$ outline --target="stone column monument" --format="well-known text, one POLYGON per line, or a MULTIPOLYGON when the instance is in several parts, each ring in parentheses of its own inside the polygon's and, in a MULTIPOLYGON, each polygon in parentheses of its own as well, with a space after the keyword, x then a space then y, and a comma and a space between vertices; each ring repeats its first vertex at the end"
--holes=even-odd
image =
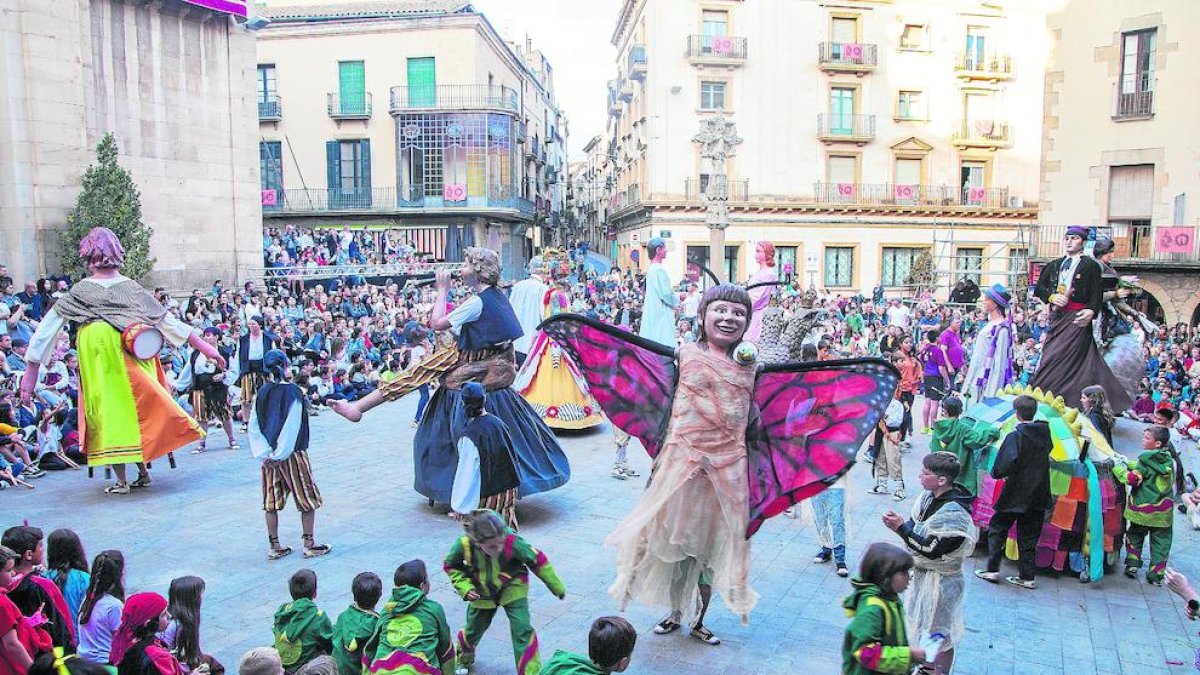
POLYGON ((707 118, 702 122, 700 132, 691 140, 700 145, 702 158, 708 159, 712 165, 708 183, 701 196, 706 212, 706 223, 710 230, 709 266, 723 282, 733 281, 725 278, 725 230, 729 225, 729 193, 726 160, 736 154, 736 146, 743 141, 737 136, 735 123, 720 115, 707 118))

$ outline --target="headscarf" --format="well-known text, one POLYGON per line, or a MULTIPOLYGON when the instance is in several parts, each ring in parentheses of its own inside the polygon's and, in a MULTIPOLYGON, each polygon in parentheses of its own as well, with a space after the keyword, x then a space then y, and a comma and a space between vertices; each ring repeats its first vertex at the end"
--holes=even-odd
POLYGON ((286 355, 283 351, 274 349, 269 351, 264 355, 263 364, 264 371, 280 382, 285 381, 287 376, 287 371, 290 365, 286 355))
POLYGON ((113 639, 109 662, 115 666, 120 664, 129 648, 137 642, 135 631, 160 615, 167 609, 168 603, 164 597, 156 593, 150 592, 144 592, 133 595, 126 600, 121 617, 121 623, 117 632, 113 639))

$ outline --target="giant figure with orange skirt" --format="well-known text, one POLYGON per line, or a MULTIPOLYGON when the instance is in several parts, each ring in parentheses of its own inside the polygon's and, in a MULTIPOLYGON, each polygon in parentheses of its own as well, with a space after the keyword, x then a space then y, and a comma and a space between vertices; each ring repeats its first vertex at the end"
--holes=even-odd
POLYGON ((146 464, 204 436, 203 430, 173 399, 157 356, 163 338, 180 347, 185 342, 225 368, 224 359, 194 329, 167 312, 166 308, 136 282, 118 273, 126 253, 114 233, 105 227, 95 227, 80 241, 80 255, 87 264, 89 276, 74 285, 43 318, 30 342, 27 357, 28 368, 21 383, 21 401, 29 401, 40 367, 49 360, 60 330, 69 322, 77 327, 75 339, 80 366, 79 435, 90 467, 111 465, 118 481, 105 492, 128 495, 131 487, 143 487, 151 483, 146 464), (131 483, 126 480, 126 465, 136 463, 140 475, 131 483))

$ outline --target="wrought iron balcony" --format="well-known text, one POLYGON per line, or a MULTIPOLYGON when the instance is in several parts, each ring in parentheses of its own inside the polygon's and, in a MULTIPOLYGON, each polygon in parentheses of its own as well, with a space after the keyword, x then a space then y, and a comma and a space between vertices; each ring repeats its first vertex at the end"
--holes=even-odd
POLYGON ((743 65, 747 58, 747 42, 746 38, 721 35, 690 35, 687 41, 687 55, 692 65, 711 65, 732 67, 743 65))
POLYGON ((266 97, 260 97, 258 101, 258 115, 260 121, 277 121, 281 119, 282 110, 280 97, 274 95, 266 97))
POLYGON ((1116 120, 1129 120, 1148 119, 1154 116, 1154 94, 1152 90, 1144 91, 1122 92, 1118 90, 1116 95, 1115 108, 1112 118, 1116 120))
POLYGON ((817 182, 814 188, 814 198, 817 203, 861 206, 968 207, 996 209, 1001 208, 1024 208, 1024 203, 1018 198, 1011 196, 1007 187, 970 187, 911 185, 886 183, 880 184, 870 184, 847 182, 817 182))
POLYGON ((1010 131, 1008 123, 991 120, 960 120, 953 131, 952 136, 952 144, 959 148, 972 147, 994 148, 1009 147, 1011 143, 1010 131))
POLYGON ((334 119, 368 119, 372 116, 373 100, 372 94, 368 92, 346 96, 335 92, 327 94, 327 108, 328 116, 334 119))
POLYGON ((818 63, 821 70, 828 73, 843 72, 852 72, 860 75, 874 70, 877 64, 877 44, 823 42, 818 44, 818 63))
POLYGON ((875 115, 840 115, 820 113, 818 117, 818 138, 825 143, 840 142, 848 142, 862 145, 875 139, 875 115))
POLYGON ((634 83, 630 80, 626 80, 622 82, 618 91, 618 97, 621 101, 626 102, 632 101, 634 94, 634 83))
POLYGON ((470 85, 395 86, 390 89, 389 113, 393 115, 416 110, 496 110, 514 113, 519 112, 517 93, 512 89, 499 85, 474 84, 470 85))
POLYGON ((995 82, 1012 79, 1013 75, 1012 62, 1010 55, 995 52, 982 55, 971 51, 962 51, 955 56, 955 76, 965 80, 986 80, 995 82))
MULTIPOLYGON (((749 179, 731 179, 727 179, 728 200, 738 202, 748 201, 749 196, 749 179)), ((691 201, 700 199, 708 185, 708 180, 702 181, 697 178, 686 178, 684 185, 684 199, 691 201)))
POLYGON ((533 217, 533 203, 521 197, 515 186, 495 184, 477 187, 466 184, 445 183, 439 193, 431 193, 422 185, 409 185, 398 188, 310 189, 263 190, 264 212, 273 215, 287 215, 350 212, 394 213, 412 209, 466 209, 483 211, 506 210, 516 211, 520 216, 533 217))
POLYGON ((620 84, 619 80, 612 80, 608 82, 608 104, 609 114, 615 116, 620 116, 623 111, 623 107, 618 95, 620 84))
MULTIPOLYGON (((1200 268, 1200 248, 1194 227, 1183 226, 1125 225, 1127 224, 1097 227, 1097 233, 1111 238, 1114 243, 1114 264, 1118 267, 1152 263, 1160 267, 1165 263, 1175 267, 1200 268)), ((1050 259, 1063 255, 1063 241, 1068 225, 1038 226, 1032 238, 1031 258, 1050 259)))
POLYGON ((645 79, 648 67, 646 49, 645 45, 640 44, 636 44, 631 47, 629 54, 628 61, 629 78, 640 81, 645 79))

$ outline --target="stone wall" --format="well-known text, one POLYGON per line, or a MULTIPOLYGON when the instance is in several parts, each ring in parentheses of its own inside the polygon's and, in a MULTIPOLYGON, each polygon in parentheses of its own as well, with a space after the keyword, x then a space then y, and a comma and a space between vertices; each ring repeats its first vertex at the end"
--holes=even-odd
POLYGON ((15 279, 33 278, 57 270, 58 233, 79 192, 81 174, 94 159, 94 146, 107 131, 116 134, 122 165, 130 170, 141 191, 143 221, 155 229, 151 249, 158 261, 154 273, 143 283, 176 288, 205 285, 214 278, 241 279, 238 270, 261 266, 261 226, 254 89, 255 38, 225 15, 170 0, 159 2, 104 0, 10 0, 0 14, 0 250, 0 262, 7 262, 15 279))

